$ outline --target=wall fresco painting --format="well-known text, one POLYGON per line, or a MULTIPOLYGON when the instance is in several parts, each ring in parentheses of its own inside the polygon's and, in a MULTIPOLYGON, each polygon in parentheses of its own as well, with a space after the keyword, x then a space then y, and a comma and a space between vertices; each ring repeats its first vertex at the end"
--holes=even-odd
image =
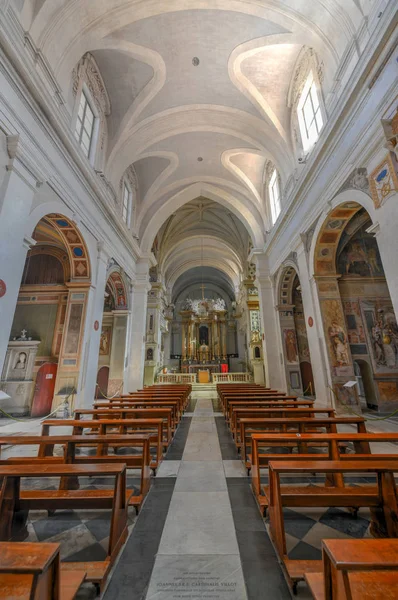
POLYGON ((342 275, 357 275, 363 277, 376 277, 384 276, 384 273, 376 239, 372 235, 368 234, 362 229, 353 236, 346 245, 338 257, 338 272, 342 275))
POLYGON ((349 375, 353 369, 347 369, 351 364, 348 345, 348 338, 345 327, 344 317, 341 305, 339 300, 322 300, 322 309, 325 329, 332 366, 336 376, 342 376, 349 375))
POLYGON ((361 302, 367 338, 374 372, 379 373, 398 372, 398 328, 394 312, 392 306, 386 303, 376 302, 361 302))
POLYGON ((288 363, 298 363, 299 361, 297 345, 296 338, 295 329, 284 329, 283 333, 284 337, 285 348, 286 358, 288 363))

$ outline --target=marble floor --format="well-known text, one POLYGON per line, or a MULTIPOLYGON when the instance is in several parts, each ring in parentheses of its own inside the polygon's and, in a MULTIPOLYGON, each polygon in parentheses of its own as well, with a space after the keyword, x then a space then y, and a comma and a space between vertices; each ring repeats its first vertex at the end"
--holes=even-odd
MULTIPOLYGON (((261 518, 247 476, 215 397, 199 396, 191 401, 157 474, 139 516, 131 509, 129 517, 129 536, 116 564, 103 597, 107 600, 173 600, 177 599, 242 600, 282 600, 291 598, 268 533, 268 520, 261 518)), ((62 559, 68 561, 101 560, 104 556, 109 534, 109 514, 97 511, 62 511, 49 518, 45 512, 30 511, 28 523, 28 541, 60 541, 62 559)), ((360 538, 369 536, 369 513, 363 509, 355 520, 345 509, 284 509, 288 553, 291 558, 319 559, 321 538, 360 538)), ((78 596, 82 600, 95 597, 94 588, 87 584, 78 596)), ((109 486, 105 480, 87 479, 86 488, 109 486)), ((321 482, 316 476, 296 483, 316 486, 321 482)), ((306 600, 311 596, 303 583, 299 588, 299 597, 306 600)), ((139 484, 135 473, 129 471, 129 487, 139 484)), ((397 451, 397 447, 392 445, 378 451, 397 451)), ((56 488, 58 481, 48 481, 47 486, 56 488)), ((14 454, 15 448, 8 448, 4 454, 14 454)), ((359 485, 364 480, 352 481, 359 485)), ((265 472, 263 481, 268 482, 265 472)))

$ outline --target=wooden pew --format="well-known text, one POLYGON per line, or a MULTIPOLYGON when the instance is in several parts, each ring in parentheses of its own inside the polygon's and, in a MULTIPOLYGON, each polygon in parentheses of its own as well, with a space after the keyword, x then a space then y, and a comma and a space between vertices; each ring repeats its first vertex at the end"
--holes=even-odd
POLYGON ((108 411, 108 416, 104 418, 111 418, 115 415, 115 418, 132 418, 133 411, 140 408, 145 410, 154 409, 165 409, 170 408, 172 412, 172 427, 174 432, 177 427, 180 420, 177 401, 159 401, 154 402, 146 401, 124 401, 119 404, 121 405, 115 404, 111 405, 105 402, 94 402, 94 409, 75 409, 74 414, 75 418, 78 419, 87 415, 93 415, 93 419, 100 415, 101 410, 103 415, 108 411))
POLYGON ((315 600, 349 600, 357 598, 361 600, 386 600, 397 597, 398 583, 398 539, 334 539, 322 541, 322 554, 323 572, 305 574, 305 578, 315 600))
POLYGON ((292 395, 288 397, 285 393, 271 392, 263 392, 259 393, 242 393, 223 395, 222 398, 222 409, 224 414, 228 414, 228 406, 230 402, 235 401, 243 400, 247 402, 254 401, 266 400, 270 401, 272 400, 276 401, 283 400, 291 400, 289 401, 297 400, 297 396, 292 395))
MULTIPOLYGON (((127 468, 140 470, 140 488, 136 494, 130 489, 129 502, 138 512, 150 487, 150 434, 136 434, 124 435, 106 434, 108 435, 86 436, 6 436, 0 437, 0 451, 2 446, 15 446, 38 445, 45 456, 31 457, 11 457, 0 461, 0 465, 18 465, 28 463, 42 465, 60 463, 67 463, 81 465, 110 464, 114 463, 119 464, 123 462, 127 468), (139 447, 143 449, 140 455, 125 455, 121 456, 108 454, 108 447, 117 444, 128 448, 139 447), (96 445, 96 455, 76 455, 76 446, 85 447, 96 445), (53 452, 56 445, 64 446, 64 456, 54 456, 53 452)), ((65 479, 60 482, 62 489, 70 489, 76 486, 76 481, 71 479, 65 479)))
POLYGON ((86 574, 84 570, 66 573, 60 566, 60 559, 59 544, 53 543, 42 543, 0 542, 0 599, 7 600, 14 598, 25 598, 33 600, 73 600, 85 578, 86 574))
POLYGON ((239 440, 236 444, 241 453, 241 457, 249 474, 251 467, 251 455, 247 453, 247 448, 251 449, 251 435, 257 433, 309 433, 313 432, 318 433, 322 433, 320 429, 326 429, 326 433, 337 433, 337 425, 349 425, 356 426, 356 433, 366 433, 366 420, 362 417, 341 417, 295 418, 293 414, 288 419, 284 418, 243 418, 239 420, 240 431, 239 434, 239 440))
POLYGON ((371 511, 371 533, 377 537, 398 537, 398 503, 394 475, 398 470, 398 460, 385 460, 380 459, 369 461, 318 461, 314 460, 290 461, 269 461, 270 489, 269 499, 270 534, 283 565, 288 584, 295 592, 298 581, 303 580, 305 573, 322 571, 322 561, 312 560, 293 560, 288 558, 284 526, 283 507, 327 507, 331 506, 342 507, 369 507, 371 511), (311 486, 310 488, 295 486, 285 486, 280 484, 280 477, 290 474, 297 476, 303 474, 309 475, 320 472, 333 474, 337 473, 351 475, 359 473, 373 474, 377 476, 377 484, 372 486, 330 487, 311 486))
MULTIPOLYGON (((88 420, 54 419, 42 421, 42 426, 41 435, 46 437, 50 435, 50 429, 60 427, 67 427, 72 428, 71 435, 83 435, 85 429, 89 429, 89 434, 98 435, 115 434, 126 435, 129 433, 141 434, 150 433, 150 447, 155 448, 156 454, 150 456, 150 466, 155 476, 157 469, 163 458, 163 419, 132 419, 118 420, 114 419, 108 420, 88 420)), ((40 446, 38 456, 45 457, 45 452, 49 450, 47 445, 40 446)), ((116 444, 112 446, 116 454, 119 444, 116 444)))
POLYGON ((226 418, 227 424, 231 423, 233 411, 237 408, 270 408, 313 408, 313 400, 288 400, 282 397, 279 401, 272 397, 272 398, 265 400, 264 399, 258 400, 239 400, 229 401, 228 406, 228 410, 226 414, 226 418))
MULTIPOLYGON (((107 556, 104 561, 64 563, 62 568, 72 574, 81 571, 86 572, 86 580, 93 583, 102 590, 111 567, 127 537, 127 511, 131 491, 126 490, 126 466, 122 464, 89 464, 85 465, 67 464, 38 464, 0 465, 0 476, 2 483, 0 491, 0 541, 8 541, 11 536, 11 527, 17 511, 70 509, 85 510, 111 510, 111 524, 107 556), (20 490, 20 478, 33 478, 38 482, 49 477, 82 477, 113 477, 115 481, 114 488, 107 490, 20 490)), ((41 546, 37 543, 38 552, 41 546)))
POLYGON ((238 434, 239 436, 240 427, 239 423, 241 418, 285 418, 287 419, 291 417, 296 418, 313 418, 322 415, 329 417, 335 416, 334 409, 329 408, 321 409, 315 409, 312 407, 304 408, 306 407, 286 407, 278 406, 276 407, 238 407, 233 409, 230 424, 231 432, 235 440, 238 434))
MULTIPOLYGON (((292 463, 305 459, 321 461, 336 460, 343 460, 370 461, 382 459, 394 461, 398 458, 398 454, 371 454, 370 443, 398 442, 398 433, 357 433, 347 432, 345 433, 304 433, 300 434, 294 433, 272 433, 252 434, 252 464, 251 477, 252 487, 261 512, 264 514, 269 503, 269 487, 261 485, 260 472, 262 467, 266 467, 272 461, 289 459, 292 463), (285 454, 263 453, 259 451, 260 447, 289 447, 294 446, 298 453, 285 454), (308 444, 313 448, 317 447, 327 451, 323 454, 308 454, 308 444), (352 441, 355 454, 345 454, 346 446, 352 441)), ((344 481, 342 476, 329 476, 330 481, 335 485, 343 487, 344 481)))

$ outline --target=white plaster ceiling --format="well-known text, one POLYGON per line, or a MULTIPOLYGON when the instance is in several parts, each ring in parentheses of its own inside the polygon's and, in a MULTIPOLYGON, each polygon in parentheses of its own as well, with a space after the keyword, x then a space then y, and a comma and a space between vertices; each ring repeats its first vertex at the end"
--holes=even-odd
MULTIPOLYGON (((186 229, 192 237, 178 240, 183 245, 189 239, 210 239, 219 247, 212 260, 222 262, 231 243, 237 245, 226 268, 235 285, 244 259, 235 233, 227 240, 230 214, 241 238, 242 229, 256 247, 261 247, 268 225, 263 199, 262 178, 265 161, 270 159, 277 166, 284 186, 295 167, 287 95, 294 76, 296 61, 304 46, 313 47, 324 68, 323 94, 328 95, 339 66, 370 8, 369 0, 107 0, 20 0, 22 27, 27 30, 52 69, 66 97, 72 100, 70 92, 72 70, 87 51, 94 54, 112 102, 104 173, 116 190, 126 168, 133 163, 137 174, 139 193, 135 227, 143 251, 149 251, 156 235, 173 213, 186 215, 174 230, 177 237, 186 229), (193 224, 181 208, 202 196, 219 205, 222 223, 215 234, 213 218, 193 224), (194 56, 200 60, 198 67, 191 62, 194 56)), ((183 266, 174 260, 168 266, 174 274, 183 266)), ((208 214, 218 210, 211 207, 208 214)))

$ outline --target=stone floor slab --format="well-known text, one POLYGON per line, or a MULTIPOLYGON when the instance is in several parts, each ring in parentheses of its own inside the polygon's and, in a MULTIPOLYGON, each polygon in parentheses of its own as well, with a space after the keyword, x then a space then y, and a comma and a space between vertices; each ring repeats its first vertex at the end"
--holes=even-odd
POLYGON ((177 477, 181 462, 182 461, 176 460, 170 460, 168 461, 163 461, 159 467, 157 473, 157 477, 177 477))
POLYGON ((238 549, 228 492, 175 492, 172 498, 169 511, 164 528, 159 549, 159 554, 174 555, 199 554, 238 554, 238 549))
POLYGON ((196 461, 182 461, 175 487, 175 492, 191 492, 226 491, 227 489, 223 467, 221 461, 209 462, 196 461))
POLYGON ((242 569, 239 556, 224 556, 210 555, 201 557, 193 555, 184 557, 178 556, 157 556, 146 600, 176 600, 183 597, 190 598, 212 600, 246 600, 247 597, 243 578, 242 569))
POLYGON ((183 457, 183 461, 221 461, 221 450, 216 432, 212 433, 200 432, 190 432, 185 447, 183 457))
POLYGON ((225 473, 225 477, 229 478, 233 478, 238 477, 247 478, 247 471, 244 466, 242 462, 237 460, 223 460, 224 471, 225 473))

